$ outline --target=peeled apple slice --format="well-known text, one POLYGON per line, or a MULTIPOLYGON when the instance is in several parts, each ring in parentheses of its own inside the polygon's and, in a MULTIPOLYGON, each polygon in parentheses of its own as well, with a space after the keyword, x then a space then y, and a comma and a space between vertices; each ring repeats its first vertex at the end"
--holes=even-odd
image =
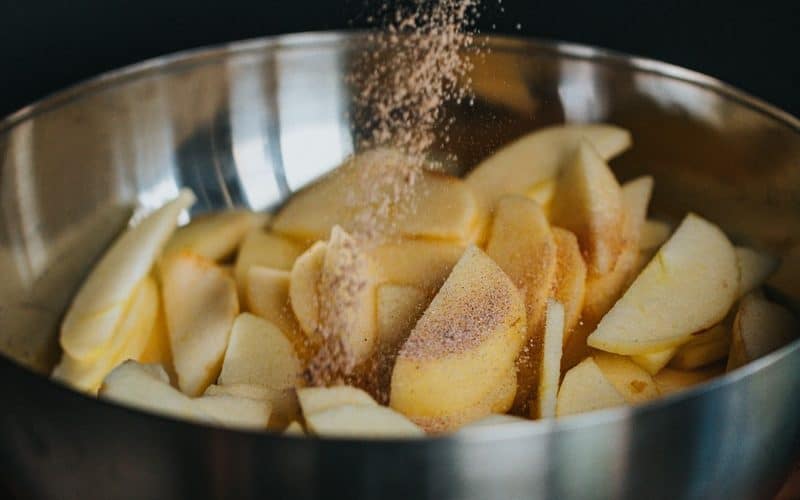
POLYGON ((178 216, 195 202, 195 197, 191 190, 183 189, 177 198, 155 211, 135 226, 125 231, 112 245, 92 271, 73 300, 62 324, 60 342, 65 352, 77 360, 86 360, 97 356, 111 337, 137 284, 149 273, 167 241, 176 229, 178 216))

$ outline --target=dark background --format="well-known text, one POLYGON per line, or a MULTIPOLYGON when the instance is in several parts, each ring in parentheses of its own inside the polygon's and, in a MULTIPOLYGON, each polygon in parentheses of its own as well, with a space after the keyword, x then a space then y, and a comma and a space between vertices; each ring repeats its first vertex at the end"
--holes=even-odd
MULTIPOLYGON (((358 27, 365 25, 365 0, 0 0, 0 116, 58 89, 107 70, 169 52, 221 42, 287 32, 358 27)), ((483 30, 514 33, 519 22, 523 34, 592 44, 668 61, 718 77, 800 116, 800 58, 796 52, 800 47, 800 0, 787 1, 620 0, 501 0, 506 12, 500 14, 496 0, 483 0, 487 12, 480 18, 483 30)))

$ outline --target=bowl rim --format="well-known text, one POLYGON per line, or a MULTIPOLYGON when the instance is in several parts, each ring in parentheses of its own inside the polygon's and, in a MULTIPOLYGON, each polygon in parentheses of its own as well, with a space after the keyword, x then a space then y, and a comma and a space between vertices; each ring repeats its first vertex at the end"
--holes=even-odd
MULTIPOLYGON (((791 343, 737 369, 695 386, 644 404, 604 409, 566 417, 493 426, 490 432, 459 432, 442 436, 431 436, 421 439, 371 439, 285 436, 281 433, 219 427, 212 424, 189 421, 121 405, 76 391, 61 383, 27 368, 0 352, 0 363, 23 377, 46 383, 49 387, 106 407, 151 419, 159 419, 182 425, 218 432, 240 434, 260 439, 309 440, 318 443, 348 443, 352 445, 391 445, 405 446, 444 441, 458 443, 493 442, 534 437, 540 435, 589 428, 600 424, 629 419, 658 411, 734 384, 800 351, 800 338, 791 343)), ((189 49, 152 58, 96 75, 48 95, 0 119, 0 137, 26 120, 92 94, 151 75, 199 66, 234 56, 280 50, 303 50, 334 47, 340 44, 357 44, 366 42, 369 31, 311 31, 255 38, 189 49)), ((797 117, 718 79, 699 72, 661 61, 583 44, 519 36, 489 34, 478 36, 492 51, 545 53, 554 57, 575 59, 630 69, 688 83, 710 91, 768 117, 800 135, 800 121, 797 117)))

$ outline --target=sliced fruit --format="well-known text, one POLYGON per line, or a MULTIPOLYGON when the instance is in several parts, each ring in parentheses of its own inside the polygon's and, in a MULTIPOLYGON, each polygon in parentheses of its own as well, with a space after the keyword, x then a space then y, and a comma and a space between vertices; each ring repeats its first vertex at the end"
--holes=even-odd
POLYGON ((572 231, 577 237, 591 271, 602 274, 612 270, 622 250, 624 239, 624 211, 621 189, 613 173, 603 159, 589 143, 582 141, 570 161, 565 164, 559 176, 550 212, 550 220, 556 225, 572 231))
POLYGON ((785 308, 768 300, 756 293, 750 293, 741 299, 733 326, 733 334, 727 368, 730 371, 780 348, 797 338, 798 328, 798 323, 794 315, 785 308))
POLYGON ((682 370, 691 370, 712 364, 725 358, 729 353, 731 342, 731 330, 727 324, 719 324, 711 328, 695 334, 689 342, 681 346, 677 351, 671 362, 671 367, 682 370))
POLYGON ((561 228, 553 227, 552 231, 556 247, 556 269, 554 281, 555 287, 553 294, 554 298, 563 305, 565 312, 565 325, 564 332, 566 340, 580 319, 584 301, 586 287, 587 267, 581 255, 577 239, 574 234, 561 228))
POLYGON ((290 272, 257 266, 253 266, 248 271, 244 296, 247 310, 252 313, 276 325, 292 344, 297 355, 304 363, 312 356, 312 347, 302 331, 292 310, 289 297, 290 281, 290 272))
POLYGON ((558 417, 587 412, 600 409, 626 405, 626 399, 605 376, 591 356, 585 359, 566 373, 559 389, 556 412, 558 417))
POLYGON ((733 247, 720 229, 696 215, 690 214, 684 220, 667 243, 661 249, 614 306, 603 318, 596 329, 588 338, 588 346, 619 354, 634 355, 662 350, 682 344, 694 332, 710 327, 723 319, 737 295, 739 272, 733 247))
POLYGON ((490 211, 500 198, 508 194, 523 194, 530 188, 543 181, 556 177, 561 166, 573 153, 581 140, 588 140, 606 161, 628 148, 631 142, 630 133, 613 125, 594 124, 592 125, 569 125, 555 126, 537 130, 504 147, 482 162, 466 176, 466 181, 473 189, 481 205, 490 211))
POLYGON ((549 209, 556 189, 556 178, 550 178, 536 184, 527 190, 525 194, 527 197, 539 203, 545 213, 549 213, 549 209))
POLYGON ((670 361, 676 354, 679 348, 676 347, 666 349, 649 353, 631 356, 631 360, 641 367, 651 375, 654 375, 661 371, 670 361))
POLYGON ((112 245, 91 272, 74 298, 67 312, 61 327, 60 343, 65 352, 77 360, 88 360, 96 357, 111 338, 123 314, 125 307, 135 288, 149 272, 176 227, 178 216, 196 200, 191 190, 182 190, 179 196, 151 214, 135 226, 126 230, 112 245))
POLYGON ((565 326, 565 313, 564 308, 559 302, 549 299, 547 303, 545 331, 543 339, 543 351, 537 395, 537 400, 531 406, 531 418, 552 418, 556 416, 557 395, 559 386, 561 360, 565 326))
POLYGON ((233 384, 231 385, 211 385, 204 391, 204 396, 220 396, 224 395, 265 401, 269 403, 272 409, 268 425, 268 429, 279 430, 284 429, 290 422, 300 418, 300 410, 297 395, 295 389, 275 389, 263 386, 246 384, 233 384))
POLYGON ((376 182, 394 176, 405 165, 418 161, 392 149, 376 149, 356 155, 338 169, 293 196, 274 219, 273 230, 298 240, 313 241, 326 239, 334 225, 340 225, 347 231, 359 230, 361 221, 368 219, 382 221, 387 235, 415 238, 428 238, 467 241, 473 231, 478 211, 474 194, 463 180, 430 172, 419 172, 404 199, 414 200, 413 204, 393 203, 386 204, 387 200, 394 200, 396 195, 393 191, 397 187, 395 182, 376 182))
POLYGON ((155 325, 159 310, 158 292, 155 280, 147 275, 140 285, 136 287, 131 300, 123 315, 120 323, 103 352, 94 359, 87 361, 76 360, 65 352, 61 361, 53 370, 53 378, 63 381, 75 388, 95 395, 103 380, 117 364, 128 359, 139 359, 147 344, 155 325))
POLYGON ((433 294, 441 287, 455 264, 464 252, 465 246, 457 243, 425 240, 401 240, 383 244, 370 251, 370 256, 381 270, 382 276, 381 281, 397 285, 408 285, 420 288, 433 294))
POLYGON ((687 371, 665 368, 653 378, 662 396, 670 395, 687 389, 693 386, 710 380, 724 373, 723 367, 714 367, 701 370, 687 371))
POLYGON ((211 261, 187 252, 183 252, 164 261, 161 267, 163 301, 170 341, 170 345, 179 388, 190 396, 197 396, 218 377, 232 325, 239 311, 235 282, 220 268, 211 261))
POLYGON ((176 382, 177 378, 174 369, 165 312, 159 297, 159 305, 160 305, 154 326, 144 350, 137 360, 143 364, 157 364, 162 366, 169 375, 171 381, 176 382))
POLYGON ((607 379, 625 399, 627 403, 634 404, 653 400, 659 396, 659 392, 650 374, 626 357, 602 352, 598 352, 592 357, 607 379))
POLYGON ((526 337, 524 302, 518 290, 497 264, 476 247, 471 246, 466 251, 413 330, 400 351, 392 373, 390 398, 391 406, 428 430, 445 431, 492 413, 507 411, 513 397, 514 365, 526 337))
POLYGON ((651 219, 647 219, 642 227, 641 236, 639 243, 639 249, 644 252, 657 250, 661 245, 667 241, 672 231, 672 229, 670 225, 664 222, 651 219))
POLYGON ((286 428, 283 434, 289 436, 305 436, 305 432, 302 425, 296 421, 292 421, 286 428))
POLYGON ((395 350, 404 342, 411 330, 423 313, 429 302, 429 295, 421 289, 413 286, 403 285, 384 284, 377 289, 378 340, 382 349, 391 351, 395 350))
POLYGON ((194 219, 187 225, 179 228, 169 240, 164 250, 164 255, 176 254, 185 250, 201 256, 211 260, 219 261, 233 254, 238 247, 247 232, 254 228, 263 227, 267 220, 267 215, 244 210, 232 210, 204 215, 194 219))
POLYGON ((236 319, 233 325, 218 382, 221 385, 243 384, 260 385, 276 389, 285 389, 295 387, 301 373, 301 365, 292 345, 276 325, 266 320, 248 313, 242 313, 236 319))
POLYGON ((535 202, 520 196, 506 196, 497 203, 494 222, 487 247, 487 253, 508 276, 522 293, 526 306, 527 344, 518 362, 518 391, 514 405, 515 411, 521 414, 529 414, 528 406, 534 395, 539 379, 539 368, 542 358, 542 342, 546 302, 552 291, 555 283, 557 262, 557 251, 554 236, 540 206, 535 202))
POLYGON ((271 406, 268 401, 227 395, 216 395, 212 396, 204 396, 191 400, 194 406, 217 422, 226 426, 249 429, 267 429, 271 416, 271 406))
POLYGON ((248 232, 241 245, 237 258, 234 272, 240 294, 244 295, 247 272, 252 266, 259 266, 288 271, 292 269, 296 260, 303 252, 302 246, 284 237, 259 229, 248 232))
POLYGON ((309 430, 316 435, 326 437, 390 438, 411 437, 421 437, 425 436, 425 432, 403 415, 389 408, 381 406, 345 405, 340 405, 311 415, 306 417, 306 423, 309 430))
POLYGON ((289 289, 290 304, 298 323, 310 341, 314 343, 319 342, 319 321, 320 307, 318 293, 318 288, 327 249, 327 242, 318 242, 313 245, 295 261, 291 271, 289 289))
POLYGON ((780 261, 774 257, 767 254, 750 248, 737 246, 735 250, 740 272, 740 278, 738 296, 741 297, 762 285, 779 267, 780 261))
POLYGON ((377 404, 371 396, 362 390, 351 386, 334 386, 332 387, 317 387, 301 388, 297 390, 298 399, 304 415, 308 416, 331 408, 345 405, 358 406, 377 406, 377 404))

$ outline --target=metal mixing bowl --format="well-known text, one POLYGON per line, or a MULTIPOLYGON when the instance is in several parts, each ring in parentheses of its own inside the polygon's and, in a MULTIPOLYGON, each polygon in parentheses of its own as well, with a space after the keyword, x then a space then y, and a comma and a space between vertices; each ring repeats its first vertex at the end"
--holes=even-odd
MULTIPOLYGON (((157 207, 187 184, 199 195, 195 213, 237 204, 267 210, 334 165, 354 149, 349 120, 350 92, 342 77, 355 54, 370 49, 365 35, 321 32, 258 40, 168 56, 101 76, 21 110, 0 123, 0 350, 9 354, 0 359, 0 477, 4 487, 25 498, 294 498, 342 496, 348 498, 764 498, 775 492, 800 447, 800 341, 709 384, 654 403, 533 424, 504 426, 496 431, 410 442, 301 439, 226 430, 158 417, 88 398, 39 376, 55 361, 57 325, 69 299, 100 253, 125 224, 134 206, 157 207)), ((636 146, 612 164, 622 180, 647 171, 657 179, 653 211, 663 217, 679 217, 690 209, 720 223, 732 236, 784 252, 800 240, 800 121, 709 77, 664 64, 581 46, 493 37, 485 60, 477 60, 475 104, 454 106, 447 112, 459 118, 443 151, 456 152, 463 170, 500 145, 538 126, 566 121, 607 121, 631 129, 636 146)))

